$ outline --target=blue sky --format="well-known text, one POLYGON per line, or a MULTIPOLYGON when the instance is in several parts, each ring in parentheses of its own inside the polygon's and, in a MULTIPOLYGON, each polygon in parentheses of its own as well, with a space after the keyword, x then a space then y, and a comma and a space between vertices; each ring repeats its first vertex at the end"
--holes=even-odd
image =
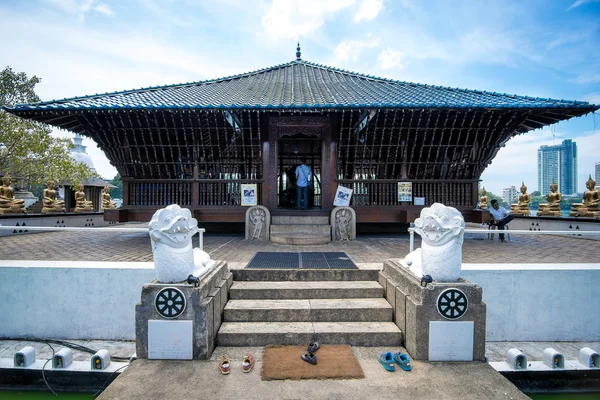
MULTIPOLYGON (((525 0, 521 1, 449 0, 304 0, 300 1, 202 0, 0 0, 0 65, 43 78, 36 91, 45 100, 214 78, 253 70, 294 60, 296 41, 301 43, 303 59, 376 76, 413 82, 572 100, 585 100, 600 105, 600 0, 525 0)), ((565 138, 576 140, 579 152, 579 191, 585 190, 585 181, 600 158, 600 114, 596 113, 522 135, 508 142, 482 176, 484 187, 499 195, 503 187, 520 185, 523 180, 532 192, 537 189, 537 150, 540 145, 558 144, 565 138)), ((84 142, 99 172, 108 179, 117 173, 93 142, 86 138, 84 142)), ((66 131, 56 135, 71 136, 66 131)))

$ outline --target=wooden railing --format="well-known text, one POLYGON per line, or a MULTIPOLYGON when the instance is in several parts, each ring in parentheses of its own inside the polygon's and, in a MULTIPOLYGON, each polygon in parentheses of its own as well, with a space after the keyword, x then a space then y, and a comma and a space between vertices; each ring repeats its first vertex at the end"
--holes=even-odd
MULTIPOLYGON (((425 205, 429 206, 435 202, 442 203, 448 206, 474 206, 472 190, 477 187, 475 182, 466 180, 443 182, 431 180, 407 180, 403 182, 412 182, 412 197, 425 197, 425 205)), ((398 202, 398 180, 388 180, 380 179, 378 180, 338 180, 339 185, 353 189, 350 205, 355 207, 368 206, 388 206, 413 203, 398 202)))
POLYGON ((241 205, 242 196, 241 189, 242 184, 257 184, 257 204, 262 204, 262 180, 225 180, 205 179, 203 180, 198 180, 199 190, 199 200, 198 205, 205 206, 222 206, 241 205))
POLYGON ((128 205, 135 206, 163 206, 171 204, 178 204, 184 206, 227 206, 241 204, 241 184, 248 183, 257 183, 257 196, 258 204, 262 203, 262 180, 197 179, 182 179, 180 180, 126 180, 128 205))

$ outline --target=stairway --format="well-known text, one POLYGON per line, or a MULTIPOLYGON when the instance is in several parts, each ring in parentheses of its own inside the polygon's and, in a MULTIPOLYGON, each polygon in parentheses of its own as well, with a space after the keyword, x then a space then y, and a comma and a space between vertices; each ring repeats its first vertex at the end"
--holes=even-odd
POLYGON ((392 307, 383 296, 383 287, 377 282, 378 270, 251 270, 234 270, 234 283, 230 290, 230 299, 224 308, 224 321, 218 333, 217 342, 219 346, 263 346, 271 344, 304 344, 314 341, 331 344, 347 344, 359 346, 395 346, 401 344, 402 333, 392 321, 392 307))
POLYGON ((41 213, 41 211, 43 207, 43 199, 39 199, 28 207, 27 206, 26 210, 28 214, 32 214, 41 213))
POLYGON ((329 243, 331 240, 331 227, 329 223, 329 217, 325 216, 272 216, 270 231, 271 242, 280 244, 293 245, 317 245, 329 243))

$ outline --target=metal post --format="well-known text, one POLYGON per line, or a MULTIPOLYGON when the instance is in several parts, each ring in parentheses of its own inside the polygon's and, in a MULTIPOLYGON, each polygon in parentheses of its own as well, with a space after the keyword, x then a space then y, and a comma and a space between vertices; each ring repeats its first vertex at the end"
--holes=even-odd
POLYGON ((202 250, 203 250, 203 234, 205 231, 205 229, 199 229, 199 249, 202 250))
POLYGON ((409 230, 410 240, 410 244, 409 251, 412 252, 414 251, 414 223, 411 222, 410 225, 409 230))

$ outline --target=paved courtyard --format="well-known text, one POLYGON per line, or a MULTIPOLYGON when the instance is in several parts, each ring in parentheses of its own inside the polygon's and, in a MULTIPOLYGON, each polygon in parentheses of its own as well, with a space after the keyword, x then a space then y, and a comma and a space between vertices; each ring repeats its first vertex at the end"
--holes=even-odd
MULTIPOLYGON (((151 243, 146 232, 97 231, 91 230, 83 232, 48 232, 15 236, 0 237, 0 260, 46 260, 126 262, 145 262, 152 261, 151 243)), ((463 263, 577 263, 600 262, 600 241, 580 238, 545 235, 522 235, 512 232, 509 243, 500 243, 496 235, 492 241, 488 239, 487 230, 483 229, 483 234, 469 233, 465 234, 463 250, 463 263)), ((204 238, 204 248, 215 260, 224 260, 242 268, 257 251, 317 251, 321 252, 336 251, 344 251, 356 263, 380 263, 387 259, 404 257, 409 251, 409 234, 359 234, 356 241, 346 242, 335 242, 319 246, 292 246, 245 240, 242 234, 235 233, 229 234, 206 232, 204 238)), ((148 224, 142 223, 113 224, 113 228, 146 228, 148 224)), ((419 236, 415 235, 415 247, 420 246, 419 236)), ((468 229, 479 228, 474 224, 469 224, 468 229)), ((194 237, 194 247, 199 242, 194 237)))

